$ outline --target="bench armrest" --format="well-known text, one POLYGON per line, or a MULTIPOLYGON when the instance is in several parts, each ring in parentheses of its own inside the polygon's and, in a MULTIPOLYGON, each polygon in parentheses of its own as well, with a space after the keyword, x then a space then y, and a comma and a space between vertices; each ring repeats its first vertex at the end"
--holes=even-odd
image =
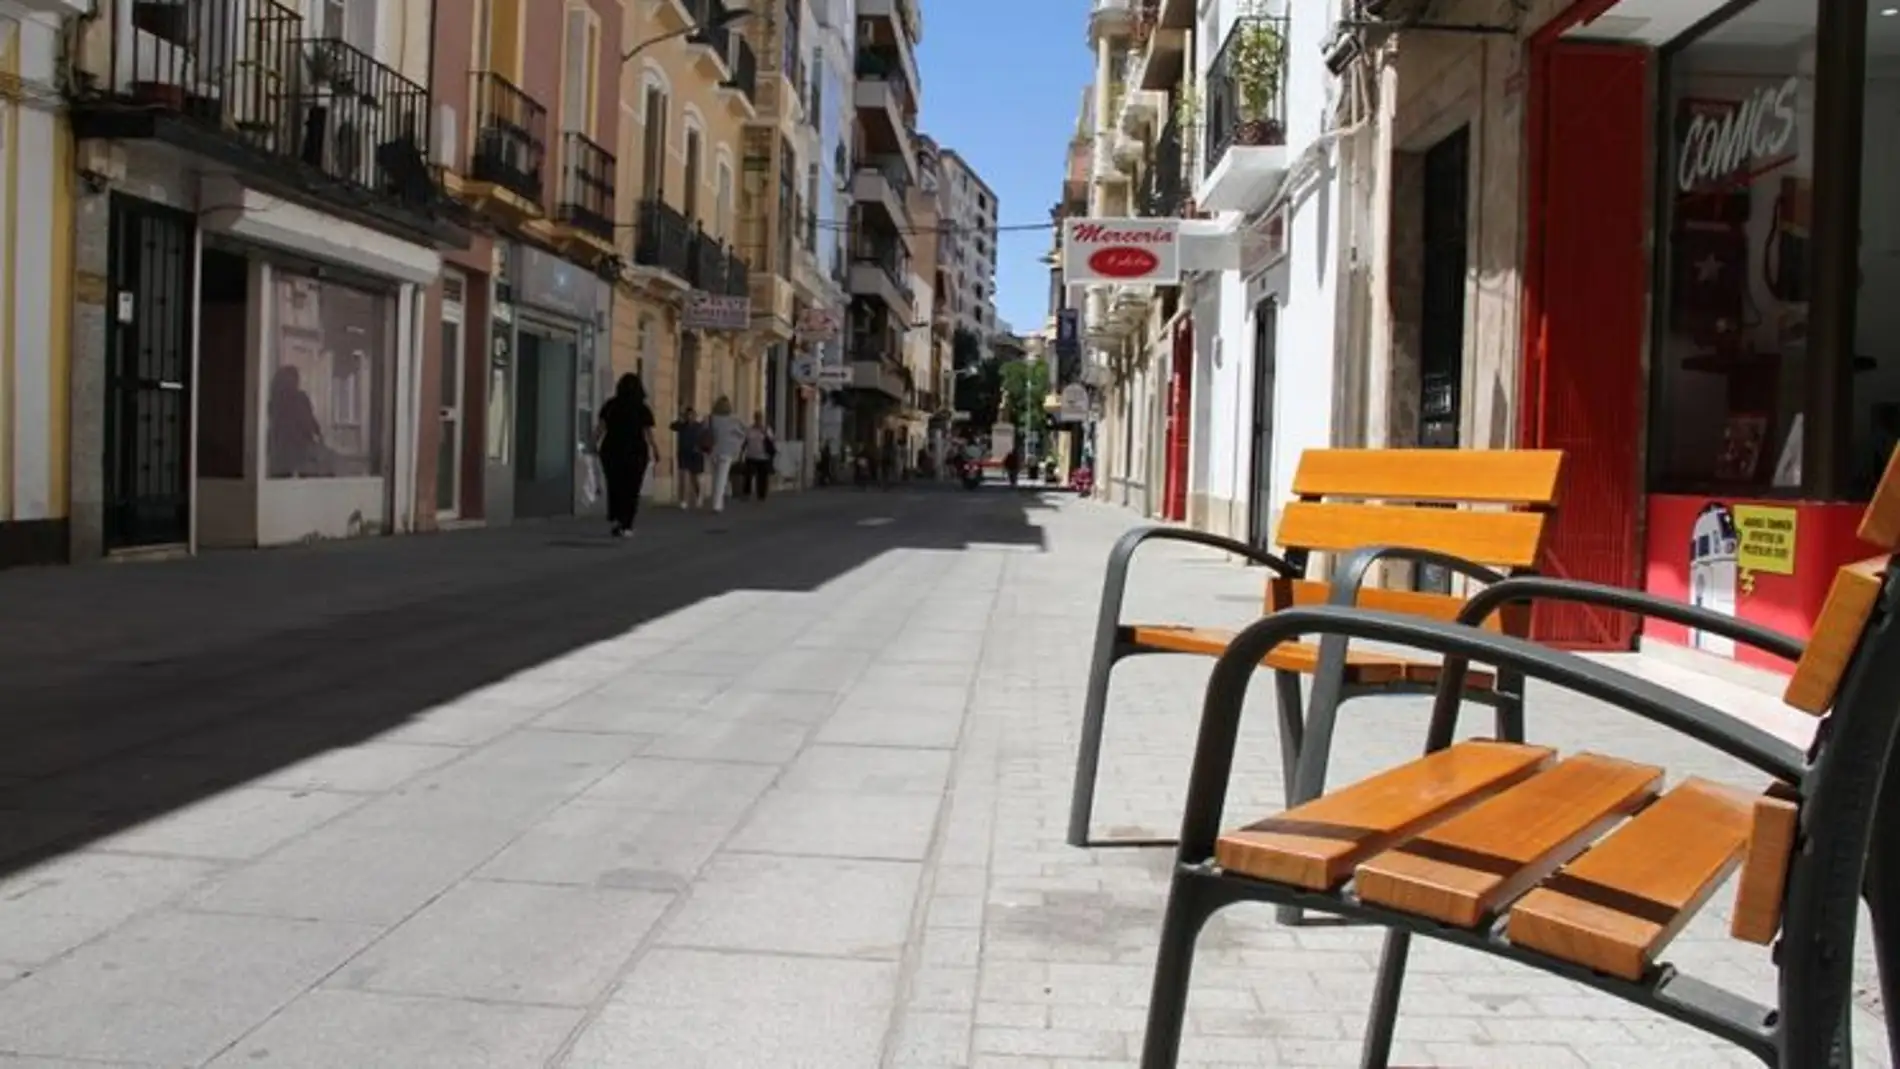
POLYGON ((1242 710, 1248 685, 1260 660, 1281 643, 1310 635, 1331 635, 1385 642, 1489 664, 1547 682, 1618 707, 1709 745, 1784 781, 1799 781, 1806 760, 1798 749, 1759 729, 1737 722, 1710 706, 1608 666, 1512 637, 1414 616, 1333 606, 1288 608, 1269 614, 1239 633, 1216 662, 1207 688, 1183 818, 1178 859, 1184 864, 1200 863, 1211 857, 1221 826, 1242 710))
POLYGON ((1496 584, 1508 578, 1504 573, 1476 562, 1442 552, 1391 545, 1379 545, 1358 548, 1339 561, 1334 570, 1329 605, 1355 606, 1360 591, 1373 565, 1383 560, 1396 559, 1418 564, 1435 565, 1487 584, 1496 584))
POLYGON ((1192 529, 1160 525, 1148 525, 1129 530, 1116 542, 1109 555, 1098 618, 1096 646, 1098 657, 1105 657, 1113 649, 1132 560, 1138 548, 1149 541, 1170 541, 1190 543, 1227 551, 1269 568, 1284 577, 1297 578, 1304 572, 1278 556, 1245 543, 1192 529))
MULTIPOLYGON (((1609 608, 1712 633, 1791 661, 1800 660, 1806 644, 1782 633, 1697 606, 1643 592, 1599 584, 1542 576, 1518 576, 1499 581, 1474 594, 1460 613, 1458 623, 1477 627, 1506 604, 1539 601, 1556 601, 1609 608)), ((1427 741, 1427 751, 1449 746, 1455 728, 1460 691, 1448 684, 1451 679, 1462 679, 1469 662, 1461 656, 1446 657, 1444 673, 1436 693, 1427 741)))

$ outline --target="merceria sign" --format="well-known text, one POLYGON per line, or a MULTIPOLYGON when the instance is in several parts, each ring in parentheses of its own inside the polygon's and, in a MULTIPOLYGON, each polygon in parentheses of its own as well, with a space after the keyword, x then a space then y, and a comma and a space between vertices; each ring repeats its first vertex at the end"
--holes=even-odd
POLYGON ((1703 111, 1694 114, 1683 133, 1677 164, 1678 189, 1685 193, 1724 182, 1747 181, 1759 170, 1782 162, 1793 151, 1796 129, 1799 79, 1791 76, 1783 83, 1754 90, 1721 114, 1703 111))
POLYGON ((1064 221, 1062 258, 1066 284, 1095 283, 1134 284, 1177 284, 1180 272, 1180 228, 1178 219, 1073 219, 1064 221))

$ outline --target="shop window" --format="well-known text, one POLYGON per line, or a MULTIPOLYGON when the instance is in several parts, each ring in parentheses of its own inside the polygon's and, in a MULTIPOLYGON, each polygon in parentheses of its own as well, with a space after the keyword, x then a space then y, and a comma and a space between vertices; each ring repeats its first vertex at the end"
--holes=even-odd
POLYGON ((1856 303, 1853 391, 1853 447, 1848 459, 1856 488, 1863 498, 1870 497, 1888 458, 1900 443, 1900 300, 1900 206, 1893 193, 1894 176, 1900 175, 1900 12, 1892 2, 1869 4, 1862 160, 1858 299, 1856 303))
POLYGON ((565 132, 578 133, 587 136, 592 134, 597 101, 598 29, 591 9, 581 5, 572 5, 567 8, 562 97, 562 128, 565 132))
POLYGON ((1815 0, 1747 7, 1669 55, 1660 129, 1663 135, 1658 323, 1653 355, 1651 443, 1652 488, 1658 491, 1793 494, 1800 489, 1799 463, 1811 293, 1808 232, 1815 153, 1813 148, 1815 0))
POLYGON ((275 281, 274 356, 267 416, 267 465, 272 478, 381 477, 385 472, 387 430, 389 303, 384 296, 330 282, 279 271, 275 281))

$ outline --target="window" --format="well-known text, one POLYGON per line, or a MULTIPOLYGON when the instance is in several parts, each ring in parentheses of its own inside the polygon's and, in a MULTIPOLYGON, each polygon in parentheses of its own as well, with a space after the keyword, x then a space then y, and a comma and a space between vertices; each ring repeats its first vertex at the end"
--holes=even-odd
POLYGON ((483 71, 492 69, 492 53, 494 42, 494 0, 472 0, 475 6, 472 42, 473 49, 472 70, 483 71))
MULTIPOLYGON (((799 34, 801 12, 799 0, 786 0, 782 34, 783 38, 783 58, 782 73, 789 79, 798 68, 799 58, 801 54, 799 34)), ((794 85, 798 84, 794 78, 794 85)))
POLYGON ((808 114, 814 118, 823 115, 823 72, 822 49, 815 46, 812 51, 810 64, 808 70, 809 88, 808 93, 809 103, 808 114))
POLYGON ((717 167, 715 215, 716 234, 729 239, 733 236, 734 226, 734 175, 731 162, 721 159, 717 167))
POLYGON ((1900 19, 1890 3, 1869 4, 1862 138, 1860 142, 1862 177, 1860 215, 1859 286, 1855 309, 1852 446, 1848 459, 1855 489, 1863 499, 1871 496, 1886 462, 1900 440, 1900 304, 1892 296, 1900 290, 1900 206, 1894 203, 1892 177, 1900 166, 1900 19))
POLYGON ((275 277, 272 377, 266 415, 268 473, 271 478, 381 477, 385 473, 388 389, 387 344, 391 304, 385 296, 280 270, 275 277))
POLYGON ((700 186, 703 178, 701 161, 702 151, 702 133, 696 126, 688 125, 685 138, 684 189, 681 207, 683 213, 689 222, 696 222, 699 218, 699 202, 700 186))
POLYGON ((809 209, 806 216, 804 242, 807 249, 815 252, 818 246, 818 206, 820 199, 820 168, 815 162, 808 166, 806 201, 809 209))
POLYGON ((669 102, 665 91, 658 86, 649 83, 646 89, 644 124, 642 143, 642 175, 641 192, 644 199, 658 202, 663 199, 669 102))
POLYGON ((1795 493, 1801 481, 1782 460, 1797 461, 1805 400, 1809 293, 1808 225, 1813 157, 1813 36, 1818 0, 1795 0, 1772 8, 1746 8, 1679 49, 1668 59, 1660 129, 1666 137, 1659 240, 1666 252, 1656 280, 1661 296, 1652 370, 1651 468, 1653 488, 1663 492, 1795 493))
POLYGON ((598 32, 591 10, 577 5, 568 7, 564 51, 562 122, 564 132, 590 135, 594 129, 594 114, 597 106, 598 32))
POLYGON ((795 175, 795 159, 790 142, 782 137, 779 148, 780 153, 778 214, 778 247, 779 275, 790 278, 792 272, 792 256, 797 217, 797 185, 795 175))
POLYGON ((376 55, 378 16, 378 0, 319 0, 316 9, 319 37, 339 39, 371 55, 376 55))
POLYGON ((651 315, 643 314, 637 319, 636 336, 636 359, 634 373, 644 377, 645 368, 650 366, 650 361, 657 355, 654 351, 655 335, 654 319, 651 315))

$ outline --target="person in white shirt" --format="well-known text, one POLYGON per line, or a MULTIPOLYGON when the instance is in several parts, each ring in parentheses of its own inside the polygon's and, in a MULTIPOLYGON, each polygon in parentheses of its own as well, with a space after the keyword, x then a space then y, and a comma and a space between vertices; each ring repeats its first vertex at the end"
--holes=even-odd
POLYGON ((743 460, 746 482, 741 484, 741 496, 748 491, 757 500, 764 501, 767 496, 777 449, 774 436, 764 420, 763 412, 755 413, 753 422, 746 430, 743 448, 743 460))
POLYGON ((732 414, 732 405, 729 398, 721 395, 714 403, 709 423, 712 441, 711 455, 712 479, 712 508, 714 512, 722 512, 728 494, 733 467, 743 454, 747 436, 747 427, 732 414))

